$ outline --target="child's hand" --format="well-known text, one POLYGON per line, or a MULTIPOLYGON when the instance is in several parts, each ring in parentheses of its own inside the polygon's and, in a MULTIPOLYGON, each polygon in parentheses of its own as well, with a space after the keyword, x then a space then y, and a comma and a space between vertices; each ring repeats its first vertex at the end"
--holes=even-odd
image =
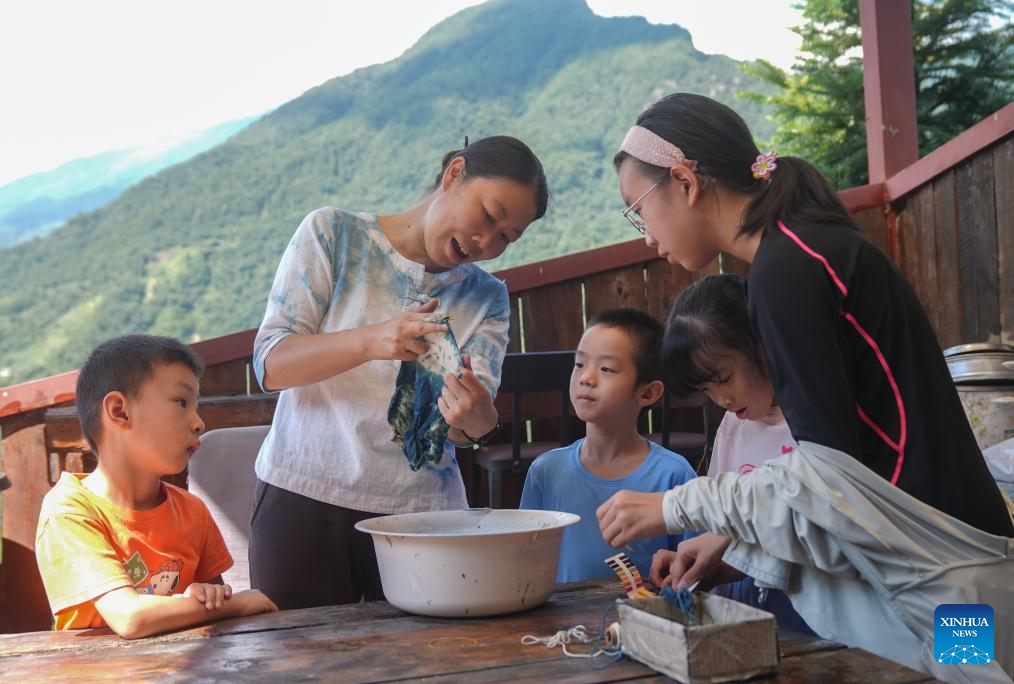
POLYGON ((494 428, 498 420, 498 415, 490 393, 471 370, 471 359, 469 355, 463 355, 463 368, 455 373, 447 373, 444 377, 444 387, 438 400, 438 408, 449 425, 462 431, 467 436, 475 438, 482 436, 494 428))
POLYGON ((649 581, 660 589, 671 584, 673 580, 672 576, 671 567, 676 558, 676 551, 665 549, 660 549, 653 554, 649 574, 649 581))
POLYGON ((225 601, 231 598, 232 594, 231 586, 224 584, 191 583, 181 596, 185 598, 192 597, 205 604, 206 610, 214 610, 222 608, 225 601))
POLYGON ((604 540, 613 547, 621 547, 635 540, 663 535, 667 532, 662 509, 664 492, 652 493, 645 493, 623 490, 614 495, 599 507, 596 513, 604 540))
POLYGON ((700 580, 702 590, 709 590, 716 586, 740 579, 744 575, 721 560, 732 539, 731 537, 707 533, 681 542, 675 552, 666 550, 659 551, 653 558, 650 577, 657 586, 671 584, 676 588, 687 587, 700 580))
POLYGON ((447 328, 446 324, 432 322, 430 314, 434 312, 439 304, 439 300, 433 299, 428 302, 403 313, 387 321, 371 326, 369 352, 371 360, 392 360, 411 361, 427 351, 427 346, 422 337, 430 333, 446 332, 447 328))
POLYGON ((267 596, 260 591, 255 589, 250 589, 238 593, 233 597, 232 602, 236 604, 235 616, 246 616, 269 612, 277 612, 279 609, 267 596))

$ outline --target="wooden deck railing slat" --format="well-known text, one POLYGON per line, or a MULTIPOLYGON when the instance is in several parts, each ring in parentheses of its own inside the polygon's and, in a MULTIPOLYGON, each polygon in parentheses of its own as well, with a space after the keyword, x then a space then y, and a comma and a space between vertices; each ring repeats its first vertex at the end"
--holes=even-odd
POLYGON ((1009 335, 1014 328, 1014 137, 993 148, 993 164, 996 205, 996 224, 998 265, 998 296, 1000 320, 1000 330, 1009 335))
POLYGON ((926 241, 932 233, 936 248, 937 258, 936 267, 938 296, 936 305, 939 326, 936 330, 942 347, 946 348, 960 344, 964 341, 963 328, 963 306, 961 295, 960 257, 958 247, 956 179, 952 171, 934 180, 932 184, 920 189, 918 192, 932 195, 932 226, 922 226, 926 241))

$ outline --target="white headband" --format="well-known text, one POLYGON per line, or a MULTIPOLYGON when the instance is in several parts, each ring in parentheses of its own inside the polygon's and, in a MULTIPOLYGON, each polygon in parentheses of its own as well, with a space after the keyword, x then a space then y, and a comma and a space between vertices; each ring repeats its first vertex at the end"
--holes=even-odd
POLYGON ((697 162, 692 160, 688 160, 682 150, 646 128, 634 125, 627 133, 619 149, 646 163, 665 168, 670 168, 677 165, 686 164, 692 170, 696 170, 697 162))

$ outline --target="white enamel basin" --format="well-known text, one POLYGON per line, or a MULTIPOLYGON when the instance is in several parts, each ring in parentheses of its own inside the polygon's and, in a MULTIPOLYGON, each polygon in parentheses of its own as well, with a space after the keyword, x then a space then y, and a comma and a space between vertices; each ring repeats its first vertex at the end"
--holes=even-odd
POLYGON ((580 517, 574 514, 548 511, 475 509, 471 510, 414 513, 386 516, 364 520, 355 525, 356 529, 373 536, 384 593, 388 602, 404 611, 425 615, 451 617, 473 617, 517 612, 538 606, 553 593, 563 529, 579 521, 580 517))

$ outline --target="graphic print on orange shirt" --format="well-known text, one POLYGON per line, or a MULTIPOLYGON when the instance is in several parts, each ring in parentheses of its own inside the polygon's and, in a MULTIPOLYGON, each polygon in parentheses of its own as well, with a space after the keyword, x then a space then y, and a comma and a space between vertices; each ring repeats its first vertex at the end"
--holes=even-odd
POLYGON ((149 576, 149 570, 139 552, 135 551, 133 555, 122 565, 124 569, 133 584, 133 588, 139 593, 167 596, 178 586, 183 565, 182 561, 177 559, 166 560, 159 566, 158 570, 149 576))

